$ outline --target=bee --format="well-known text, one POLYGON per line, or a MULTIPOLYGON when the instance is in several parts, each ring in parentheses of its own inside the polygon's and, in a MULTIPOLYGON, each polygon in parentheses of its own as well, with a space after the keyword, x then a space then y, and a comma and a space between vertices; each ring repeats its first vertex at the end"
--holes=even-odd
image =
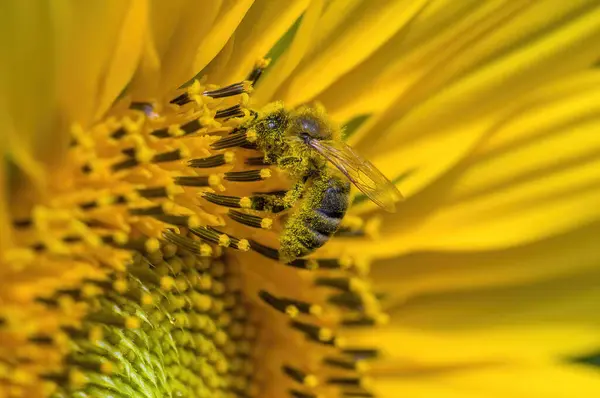
POLYGON ((330 122, 323 109, 316 107, 303 107, 293 110, 286 110, 281 104, 275 103, 273 108, 259 115, 246 127, 256 131, 256 145, 264 154, 264 163, 275 165, 286 171, 295 183, 293 187, 282 196, 276 198, 272 195, 264 197, 265 201, 271 201, 265 208, 289 209, 295 207, 288 216, 279 239, 279 260, 289 262, 297 258, 307 256, 325 244, 339 228, 349 206, 351 183, 377 205, 390 212, 395 212, 395 203, 402 199, 401 192, 370 162, 362 158, 349 146, 342 141, 340 129, 330 122))

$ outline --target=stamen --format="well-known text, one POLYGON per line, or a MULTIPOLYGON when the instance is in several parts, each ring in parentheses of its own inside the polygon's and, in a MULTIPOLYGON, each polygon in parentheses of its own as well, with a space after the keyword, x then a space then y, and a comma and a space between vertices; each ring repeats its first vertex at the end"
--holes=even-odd
POLYGON ((373 359, 379 357, 379 350, 371 348, 344 348, 341 352, 350 356, 356 360, 364 360, 373 359))
POLYGON ((283 365, 282 368, 283 372, 295 381, 308 387, 314 387, 318 384, 317 380, 315 376, 307 373, 300 370, 287 365, 283 365))
POLYGON ((208 245, 181 235, 177 234, 170 230, 163 231, 163 238, 168 242, 176 245, 190 252, 204 257, 208 257, 212 255, 212 248, 208 245))
POLYGON ((312 340, 321 343, 333 343, 334 337, 333 333, 330 329, 321 327, 319 326, 301 322, 293 319, 290 323, 291 327, 304 333, 308 337, 312 340))
POLYGON ((189 97, 189 94, 186 92, 178 96, 170 101, 171 104, 175 104, 181 106, 182 106, 192 101, 191 100, 189 97))
POLYGON ((245 164, 251 166, 266 166, 269 164, 265 162, 264 157, 265 156, 260 156, 258 157, 252 157, 248 158, 245 160, 245 164))
POLYGON ((122 138, 127 134, 127 130, 123 127, 120 127, 120 128, 113 132, 110 136, 112 138, 116 140, 118 140, 122 138))
POLYGON ((166 223, 177 226, 191 227, 195 227, 199 225, 199 221, 197 216, 191 215, 183 215, 161 214, 151 215, 155 218, 166 223))
POLYGON ((248 92, 250 90, 249 83, 244 81, 210 91, 205 91, 201 94, 213 98, 221 98, 233 96, 248 92))
POLYGON ((209 168, 218 167, 232 162, 234 157, 232 152, 227 152, 224 154, 219 154, 203 158, 192 159, 188 161, 187 166, 194 168, 209 168))
POLYGON ((149 199, 158 198, 166 198, 169 196, 166 187, 157 187, 153 188, 148 188, 138 189, 137 192, 141 197, 149 199))
POLYGON ((182 154, 180 149, 176 149, 174 150, 154 155, 151 161, 151 162, 155 163, 168 162, 172 161, 181 160, 182 158, 182 154))
POLYGON ((129 213, 133 215, 144 216, 148 216, 161 215, 165 214, 164 207, 161 205, 156 205, 158 206, 154 206, 142 208, 133 208, 129 209, 129 213))
POLYGON ((249 251, 249 245, 247 239, 239 239, 229 235, 221 232, 211 227, 198 227, 196 228, 190 228, 190 232, 202 239, 211 243, 217 244, 224 247, 231 247, 243 251, 249 251))
POLYGON ((353 287, 353 279, 346 277, 319 277, 314 280, 315 285, 320 286, 335 288, 340 290, 349 292, 354 290, 353 287))
POLYGON ((203 127, 198 119, 196 119, 184 124, 180 127, 183 132, 186 133, 183 135, 189 135, 194 133, 203 127))
POLYGON ((238 117, 242 117, 245 115, 242 109, 240 104, 238 104, 231 107, 220 110, 217 111, 214 117, 216 119, 225 118, 238 117))
POLYGON ((270 61, 269 59, 261 59, 261 60, 257 62, 254 68, 247 77, 246 80, 252 82, 253 87, 254 86, 260 78, 262 74, 267 67, 269 65, 270 61))
POLYGON ((344 292, 329 296, 327 300, 330 304, 332 304, 350 309, 357 310, 362 308, 364 304, 361 296, 353 292, 344 292))
POLYGON ((349 360, 342 358, 327 357, 323 359, 323 363, 329 366, 342 369, 356 371, 360 371, 364 368, 364 364, 361 362, 349 360))
POLYGON ((310 393, 308 393, 293 389, 288 390, 288 391, 292 398, 317 398, 317 395, 310 393))
POLYGON ((251 204, 250 199, 246 197, 241 197, 221 195, 208 192, 202 192, 200 195, 205 199, 210 202, 218 205, 226 207, 239 208, 249 208, 251 204))
POLYGON ((215 150, 228 149, 226 148, 240 147, 246 145, 252 145, 252 143, 255 138, 247 132, 244 131, 242 132, 228 135, 211 144, 211 148, 215 150))
POLYGON ((134 158, 128 158, 111 166, 112 171, 115 172, 135 167, 139 164, 138 160, 134 158))
POLYGON ((271 171, 268 169, 261 169, 259 170, 253 170, 234 172, 229 172, 225 173, 224 179, 229 181, 238 182, 252 182, 263 181, 271 176, 271 171))
POLYGON ((210 176, 175 176, 174 179, 174 183, 181 186, 200 187, 207 187, 211 186, 210 181, 210 176))
POLYGON ((33 225, 33 221, 30 218, 27 218, 23 219, 13 220, 13 227, 14 227, 18 229, 22 229, 31 227, 33 225))
POLYGON ((344 398, 375 398, 375 395, 369 392, 365 391, 342 391, 341 393, 341 397, 344 398))
POLYGON ((278 298, 263 290, 259 291, 259 297, 266 303, 278 311, 294 317, 298 312, 303 314, 312 315, 319 315, 323 310, 318 306, 298 300, 283 298, 278 298))
POLYGON ((229 210, 228 215, 231 219, 242 224, 255 228, 270 229, 274 221, 270 218, 265 218, 233 210, 229 210))

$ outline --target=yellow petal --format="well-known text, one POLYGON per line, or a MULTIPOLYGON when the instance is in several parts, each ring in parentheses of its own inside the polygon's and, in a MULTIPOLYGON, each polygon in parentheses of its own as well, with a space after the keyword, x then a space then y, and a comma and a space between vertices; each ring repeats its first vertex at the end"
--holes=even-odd
POLYGON ((572 232, 535 243, 502 250, 478 252, 420 252, 376 262, 371 268, 371 276, 378 288, 393 293, 395 300, 403 300, 410 296, 474 289, 492 288, 510 285, 532 283, 539 280, 554 278, 580 272, 591 271, 597 268, 600 255, 597 250, 597 237, 600 233, 600 225, 596 223, 572 232))
POLYGON ((214 25, 197 48, 196 54, 192 64, 194 74, 189 77, 192 77, 206 66, 218 53, 224 46, 242 20, 253 3, 253 0, 233 0, 228 3, 225 3, 214 25))
POLYGON ((260 56, 265 56, 273 46, 306 8, 309 0, 296 0, 284 2, 275 2, 268 0, 257 0, 252 6, 235 31, 235 41, 230 50, 230 54, 219 54, 216 58, 207 68, 205 72, 209 77, 210 83, 221 84, 228 84, 244 79, 260 56))
POLYGON ((129 1, 112 0, 108 1, 98 0, 82 2, 74 0, 60 0, 51 2, 57 37, 56 52, 58 56, 57 87, 59 94, 59 104, 67 122, 76 122, 86 126, 90 124, 96 114, 96 108, 103 88, 106 96, 105 102, 114 95, 115 87, 103 87, 107 66, 115 62, 111 57, 115 54, 115 46, 118 42, 123 29, 122 25, 133 3, 129 1))
POLYGON ((377 379, 374 384, 374 391, 377 397, 388 398, 395 398, 403 396, 409 396, 413 398, 481 398, 563 398, 595 396, 600 393, 600 378, 596 369, 573 365, 548 363, 536 365, 484 367, 480 369, 464 371, 450 371, 446 374, 420 377, 396 378, 387 378, 377 379))
POLYGON ((146 0, 132 0, 131 4, 121 24, 121 28, 115 46, 113 54, 110 57, 106 68, 105 77, 100 88, 99 99, 96 108, 96 119, 102 116, 113 103, 118 96, 125 88, 130 81, 138 65, 144 44, 144 40, 148 30, 147 26, 148 18, 148 4, 146 0))
MULTIPOLYGON (((438 93, 432 96, 427 85, 421 87, 422 92, 412 91, 403 95, 381 115, 374 116, 350 139, 366 157, 381 156, 379 163, 386 163, 384 159, 398 159, 393 170, 388 171, 392 176, 414 168, 410 163, 412 158, 429 159, 426 163, 421 162, 404 184, 403 189, 409 196, 419 191, 466 155, 481 136, 504 114, 514 101, 538 86, 546 85, 554 79, 587 67, 597 59, 600 53, 596 44, 600 36, 600 8, 591 9, 588 5, 586 12, 580 12, 563 19, 542 35, 532 33, 523 44, 500 52, 488 62, 478 66, 472 65, 471 72, 453 80, 452 84, 442 89, 437 86, 438 93), (369 137, 362 142, 361 137, 369 137)), ((512 30, 520 27, 521 23, 505 25, 512 30)))
MULTIPOLYGON (((595 133, 600 125, 598 101, 600 97, 600 74, 591 71, 543 89, 521 102, 522 107, 490 129, 473 154, 442 178, 400 205, 399 212, 385 219, 382 231, 387 240, 373 244, 370 250, 382 258, 416 249, 429 249, 476 250, 505 247, 541 239, 582 226, 598 218, 600 212, 595 204, 600 195, 600 181, 596 171, 600 165, 600 142, 595 133)), ((360 250, 359 245, 352 245, 351 251, 360 250)), ((436 156, 443 157, 446 153, 440 152, 436 156)))
MULTIPOLYGON (((408 4, 404 1, 372 2, 364 2, 345 15, 344 19, 328 37, 322 38, 317 36, 312 52, 304 59, 287 85, 278 91, 276 97, 284 100, 288 106, 294 106, 310 100, 344 74, 366 59, 393 36, 397 32, 408 25, 412 18, 427 4, 428 0, 418 0, 408 4)), ((330 25, 324 17, 318 24, 322 25, 330 25)))
POLYGON ((0 139, 2 146, 0 156, 11 158, 14 163, 38 183, 42 183, 43 174, 39 157, 40 153, 39 149, 44 147, 43 134, 51 132, 54 123, 55 95, 55 64, 53 23, 49 3, 39 2, 1 2, 0 7, 0 78, 0 139))
POLYGON ((299 64, 307 52, 313 44, 314 36, 318 30, 318 24, 324 4, 323 0, 313 0, 310 4, 304 15, 295 37, 288 50, 284 53, 261 81, 261 83, 253 94, 253 101, 258 104, 265 104, 269 102, 279 87, 290 75, 299 64))
POLYGON ((383 370, 395 364, 416 362, 431 365, 449 365, 457 363, 538 363, 542 361, 572 357, 595 351, 600 344, 600 337, 597 332, 598 321, 595 315, 600 309, 600 272, 594 270, 567 277, 514 286, 476 289, 466 291, 429 294, 396 301, 388 310, 391 315, 391 324, 376 333, 347 332, 343 334, 352 344, 384 347, 383 370))
POLYGON ((216 1, 181 0, 174 2, 153 1, 151 9, 151 39, 145 50, 142 63, 132 83, 131 92, 136 100, 156 99, 177 88, 192 78, 212 60, 225 45, 252 4, 252 0, 233 1, 235 0, 216 1))
POLYGON ((190 70, 198 46, 212 26, 222 5, 222 0, 209 1, 179 0, 167 2, 155 0, 150 3, 150 23, 147 42, 143 52, 142 62, 132 82, 130 91, 135 99, 140 101, 153 99, 158 99, 168 91, 175 89, 195 75, 190 70))

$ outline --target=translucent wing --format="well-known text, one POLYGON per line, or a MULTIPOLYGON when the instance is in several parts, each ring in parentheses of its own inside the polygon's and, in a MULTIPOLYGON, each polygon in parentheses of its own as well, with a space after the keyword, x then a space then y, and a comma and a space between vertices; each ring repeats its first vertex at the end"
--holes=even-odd
POLYGON ((361 158, 351 147, 340 141, 309 139, 308 144, 322 155, 335 166, 361 191, 375 203, 384 209, 390 212, 395 212, 395 203, 399 201, 403 198, 401 194, 395 186, 369 161, 361 158))

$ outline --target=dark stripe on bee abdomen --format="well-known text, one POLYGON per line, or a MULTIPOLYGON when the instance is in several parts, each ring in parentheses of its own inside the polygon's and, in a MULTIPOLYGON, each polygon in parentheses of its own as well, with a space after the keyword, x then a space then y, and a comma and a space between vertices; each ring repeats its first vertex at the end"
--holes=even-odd
POLYGON ((330 176, 326 179, 316 181, 304 200, 300 210, 292 216, 288 222, 280 239, 281 246, 280 253, 287 260, 305 256, 323 246, 338 229, 349 204, 350 185, 348 181, 336 176, 330 176))
POLYGON ((331 217, 321 211, 317 209, 311 215, 307 214, 304 222, 306 226, 315 231, 326 236, 330 236, 335 233, 338 229, 341 222, 341 218, 337 217, 331 217))
POLYGON ((318 212, 326 216, 339 219, 343 218, 347 210, 349 202, 350 183, 336 176, 331 176, 327 182, 328 185, 327 189, 323 192, 320 206, 315 209, 318 212))

